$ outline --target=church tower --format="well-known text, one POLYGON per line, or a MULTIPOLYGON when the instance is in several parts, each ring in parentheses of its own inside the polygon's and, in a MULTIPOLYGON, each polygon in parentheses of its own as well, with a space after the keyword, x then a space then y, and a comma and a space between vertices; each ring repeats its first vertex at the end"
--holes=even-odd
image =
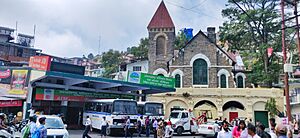
POLYGON ((149 66, 149 73, 166 75, 167 69, 167 62, 173 57, 174 51, 175 31, 175 27, 167 9, 163 1, 162 1, 159 6, 151 20, 147 28, 148 29, 149 37, 149 48, 148 52, 149 66))

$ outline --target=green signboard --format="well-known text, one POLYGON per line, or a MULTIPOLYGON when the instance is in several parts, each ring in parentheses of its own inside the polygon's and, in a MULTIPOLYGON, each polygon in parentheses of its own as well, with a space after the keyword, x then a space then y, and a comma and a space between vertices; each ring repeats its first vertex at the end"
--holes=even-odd
POLYGON ((167 77, 156 75, 149 74, 138 72, 128 72, 128 74, 127 81, 130 82, 142 84, 144 84, 156 86, 168 88, 174 88, 175 86, 175 79, 173 78, 167 77))
POLYGON ((36 88, 36 100, 45 100, 64 101, 82 101, 94 99, 117 99, 115 98, 124 99, 133 99, 136 97, 132 95, 120 94, 109 93, 95 92, 90 92, 74 91, 64 90, 50 89, 36 88))

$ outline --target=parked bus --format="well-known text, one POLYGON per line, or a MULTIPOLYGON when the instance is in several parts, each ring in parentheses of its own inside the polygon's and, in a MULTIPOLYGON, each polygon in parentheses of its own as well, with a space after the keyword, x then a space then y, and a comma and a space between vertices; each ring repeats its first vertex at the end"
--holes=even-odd
POLYGON ((108 126, 106 131, 107 135, 110 135, 115 133, 116 132, 123 132, 124 130, 124 125, 127 117, 129 116, 130 118, 131 126, 134 130, 134 126, 137 121, 138 116, 137 109, 137 102, 133 100, 123 99, 107 99, 103 100, 95 100, 89 101, 85 103, 85 107, 83 115, 83 126, 87 117, 85 116, 89 116, 91 120, 92 124, 92 128, 99 129, 101 129, 101 124, 103 120, 103 116, 104 118, 105 116, 108 123, 108 126))
POLYGON ((164 118, 163 105, 163 104, 159 102, 148 101, 146 102, 138 102, 138 112, 139 114, 144 116, 144 119, 147 115, 148 116, 152 119, 154 117, 158 119, 158 118, 162 119, 164 118))

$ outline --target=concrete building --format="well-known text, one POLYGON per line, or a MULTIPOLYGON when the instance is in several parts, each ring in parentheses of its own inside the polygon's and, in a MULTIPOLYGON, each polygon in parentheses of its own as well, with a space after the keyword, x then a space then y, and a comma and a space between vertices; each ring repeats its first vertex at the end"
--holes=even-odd
POLYGON ((116 73, 115 74, 114 80, 120 80, 127 81, 127 78, 128 72, 133 71, 137 72, 148 73, 149 65, 149 64, 148 60, 144 60, 142 61, 136 61, 131 63, 127 63, 120 65, 120 71, 116 73))
POLYGON ((0 27, 0 65, 9 66, 27 66, 29 61, 30 56, 35 56, 37 52, 42 50, 36 49, 33 47, 34 37, 29 35, 21 34, 19 33, 15 39, 13 35, 14 33, 14 29, 4 27, 0 27), (12 41, 16 39, 17 43, 12 41))
POLYGON ((101 62, 98 61, 93 59, 89 59, 84 57, 85 58, 76 57, 75 57, 68 59, 71 61, 68 63, 80 66, 85 66, 85 76, 96 77, 102 77, 104 72, 104 69, 101 62))
MULTIPOLYGON (((283 91, 279 89, 258 89, 246 88, 251 86, 247 81, 247 77, 242 60, 237 52, 227 52, 216 44, 216 33, 214 27, 208 27, 206 33, 200 30, 185 46, 178 51, 174 51, 175 27, 173 22, 163 1, 162 1, 147 27, 149 34, 149 49, 148 53, 149 61, 149 73, 157 75, 162 75, 175 78, 176 94, 166 94, 154 95, 147 97, 150 100, 163 102, 165 106, 166 116, 168 116, 172 108, 181 108, 192 109, 196 116, 205 112, 208 114, 210 119, 218 117, 228 118, 229 121, 237 117, 244 117, 264 120, 268 121, 268 113, 264 108, 266 101, 271 98, 275 98, 278 105, 278 110, 283 111, 283 91)), ((267 125, 269 123, 263 122, 267 125)))

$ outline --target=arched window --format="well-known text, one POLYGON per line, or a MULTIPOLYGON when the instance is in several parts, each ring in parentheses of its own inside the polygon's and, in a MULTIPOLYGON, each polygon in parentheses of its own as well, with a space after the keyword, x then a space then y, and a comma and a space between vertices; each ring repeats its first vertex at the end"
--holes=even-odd
POLYGON ((162 74, 158 74, 158 76, 165 76, 162 74))
POLYGON ((158 36, 156 40, 156 55, 165 55, 166 43, 166 38, 163 36, 158 36))
POLYGON ((208 85, 208 67, 206 61, 202 59, 196 59, 193 64, 193 84, 196 85, 208 85))
POLYGON ((176 88, 180 88, 181 86, 181 76, 178 74, 176 74, 175 77, 175 86, 176 88))
POLYGON ((238 76, 237 79, 237 88, 244 88, 244 78, 242 76, 238 76))
POLYGON ((221 74, 223 75, 220 75, 220 87, 223 88, 227 88, 227 81, 226 83, 227 79, 225 74, 221 74))

